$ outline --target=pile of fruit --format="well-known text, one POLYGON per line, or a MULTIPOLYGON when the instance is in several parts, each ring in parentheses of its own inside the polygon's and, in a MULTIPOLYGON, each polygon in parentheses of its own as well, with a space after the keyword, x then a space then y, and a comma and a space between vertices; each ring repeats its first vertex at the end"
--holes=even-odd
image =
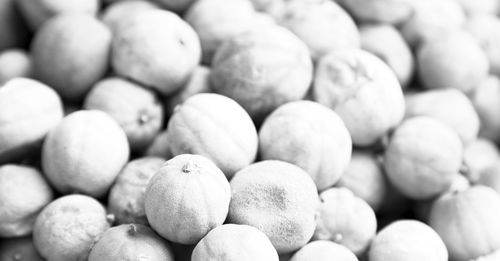
POLYGON ((500 261, 500 4, 498 0, 99 0, 0 0, 0 261, 116 261, 121 260, 164 261, 500 261))

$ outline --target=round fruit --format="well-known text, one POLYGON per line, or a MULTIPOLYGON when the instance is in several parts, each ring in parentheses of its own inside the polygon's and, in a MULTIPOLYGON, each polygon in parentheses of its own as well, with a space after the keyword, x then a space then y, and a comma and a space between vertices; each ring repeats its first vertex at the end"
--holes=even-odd
POLYGON ((464 162, 467 168, 467 170, 465 174, 471 182, 476 182, 484 171, 499 161, 500 161, 500 152, 494 143, 487 139, 479 138, 467 146, 464 151, 464 162))
POLYGON ((34 246, 32 236, 26 237, 20 237, 8 239, 0 240, 0 261, 44 261, 40 256, 36 250, 34 246))
POLYGON ((29 235, 33 228, 34 221, 37 215, 42 209, 46 205, 53 199, 53 192, 39 171, 34 168, 20 165, 7 164, 0 167, 0 237, 15 237, 29 235))
POLYGON ((190 97, 196 94, 201 93, 208 93, 212 92, 211 90, 209 78, 210 72, 210 68, 203 66, 198 66, 193 72, 189 80, 184 87, 173 94, 167 97, 165 101, 165 107, 167 115, 171 116, 174 112, 176 107, 181 104, 190 97))
POLYGON ((249 0, 233 0, 229 1, 221 0, 196 0, 188 10, 184 16, 185 21, 190 24, 197 33, 200 38, 202 53, 202 60, 204 64, 210 64, 216 50, 224 41, 232 38, 250 29, 253 25, 255 18, 255 10, 249 0))
POLYGON ((321 240, 319 241, 314 241, 309 243, 303 247, 293 255, 289 261, 329 261, 333 260, 344 261, 358 261, 358 258, 347 248, 343 246, 336 243, 329 241, 321 240))
POLYGON ((316 188, 313 181, 305 171, 294 165, 281 161, 268 160, 253 164, 239 171, 230 182, 232 194, 228 219, 230 223, 251 225, 265 233, 270 239, 279 254, 289 253, 298 249, 306 244, 312 237, 316 224, 317 207, 319 202, 316 188))
POLYGON ((127 136, 131 149, 137 151, 143 150, 151 143, 162 127, 164 115, 163 108, 157 96, 153 91, 121 78, 114 77, 102 80, 93 87, 86 97, 82 108, 90 110, 98 110, 106 112, 109 115, 121 126, 127 136))
POLYGON ((332 51, 349 48, 360 48, 360 36, 357 27, 353 20, 346 11, 339 6, 335 1, 315 1, 293 0, 291 1, 286 1, 276 18, 277 22, 294 33, 308 46, 313 59, 317 60, 328 53, 332 51))
POLYGON ((276 251, 267 236, 257 229, 251 226, 246 225, 226 224, 213 229, 197 244, 193 251, 191 261, 217 261, 221 260, 228 261, 278 261, 279 259, 276 251))
POLYGON ((477 139, 480 123, 479 117, 467 96, 458 90, 454 89, 440 89, 411 94, 406 96, 406 118, 410 118, 416 116, 428 116, 438 120, 446 124, 457 132, 464 144, 468 144, 477 139))
POLYGON ((383 23, 398 24, 407 20, 413 15, 413 8, 410 1, 406 0, 373 0, 369 1, 361 0, 339 0, 338 2, 348 10, 353 16, 357 20, 367 23, 373 22, 378 23, 383 23))
POLYGON ((128 162, 129 148, 125 133, 115 121, 105 113, 100 111, 77 111, 66 116, 48 135, 43 145, 42 152, 42 165, 44 173, 51 184, 60 192, 65 194, 75 192, 79 192, 96 197, 102 196, 107 192, 122 168, 128 162))
POLYGON ((161 168, 151 179, 147 187, 145 197, 145 207, 147 218, 152 228, 159 234, 170 241, 183 244, 192 244, 197 242, 215 227, 222 225, 227 216, 231 197, 231 191, 229 183, 223 173, 215 164, 205 157, 198 155, 183 154, 175 157, 165 163, 161 168))
POLYGON ((244 109, 233 100, 224 96, 216 94, 196 94, 188 99, 180 106, 175 111, 169 121, 168 125, 167 138, 170 142, 170 150, 174 155, 187 154, 197 154, 205 156, 214 162, 224 173, 230 179, 237 171, 250 164, 255 160, 258 147, 258 137, 256 129, 251 119, 244 109))
POLYGON ((139 224, 129 224, 127 225, 122 225, 110 228, 105 232, 93 246, 89 256, 88 261, 111 261, 134 260, 163 261, 173 261, 174 257, 170 248, 167 242, 156 234, 155 234, 153 230, 147 226, 139 224))
POLYGON ((125 1, 118 1, 112 4, 105 8, 101 15, 101 21, 105 24, 110 28, 112 32, 116 32, 122 24, 126 24, 129 19, 133 16, 141 12, 151 10, 159 9, 159 6, 149 1, 139 0, 129 0, 125 1))
POLYGON ((282 27, 272 25, 255 28, 225 42, 218 48, 212 63, 212 70, 210 78, 214 91, 234 99, 259 123, 277 107, 287 102, 304 98, 312 79, 313 66, 307 46, 293 33, 282 27))
POLYGON ((429 223, 437 232, 442 238, 448 249, 451 260, 462 261, 472 260, 491 253, 500 248, 500 237, 498 237, 498 231, 500 231, 500 196, 497 192, 490 188, 482 186, 474 186, 462 191, 455 191, 442 195, 433 205, 430 214, 429 223))
POLYGON ((80 101, 92 86, 95 83, 104 76, 108 69, 109 65, 109 56, 112 36, 110 30, 101 22, 94 17, 87 14, 68 13, 59 15, 48 21, 36 34, 31 45, 31 51, 33 59, 34 73, 37 78, 54 88, 64 99, 72 101, 80 101))
POLYGON ((443 35, 439 38, 427 41, 419 49, 417 55, 419 78, 426 89, 447 88, 455 88, 464 92, 470 92, 483 80, 488 76, 489 68, 489 63, 488 58, 478 43, 470 34, 462 32, 454 32, 443 35))
POLYGON ((340 117, 332 110, 318 103, 310 101, 295 101, 280 106, 266 118, 259 132, 259 150, 262 160, 282 160, 297 165, 309 173, 320 191, 332 186, 338 181, 349 163, 352 150, 352 142, 348 131, 340 117))
POLYGON ((496 76, 489 76, 478 85, 471 96, 471 100, 480 118, 481 122, 480 135, 495 142, 500 142, 500 79, 496 76))
POLYGON ((86 1, 78 0, 39 0, 35 1, 29 0, 18 0, 18 6, 22 14, 32 31, 36 31, 48 20, 52 17, 62 13, 66 13, 85 14, 94 16, 98 13, 100 6, 100 0, 84 0, 86 1))
POLYGON ((8 162, 22 157, 36 149, 41 143, 46 134, 60 122, 63 116, 63 111, 61 99, 51 88, 37 81, 24 78, 16 78, 0 86, 0 163, 8 162))
POLYGON ((354 144, 360 146, 372 145, 392 128, 398 126, 404 115, 404 99, 401 87, 393 71, 381 60, 369 52, 357 49, 350 49, 330 53, 320 60, 317 66, 314 85, 312 91, 314 100, 336 111, 343 120, 351 135, 354 144))
POLYGON ((115 215, 116 223, 121 224, 137 223, 138 224, 148 224, 144 206, 146 189, 149 182, 154 175, 161 167, 165 161, 164 159, 155 157, 144 157, 129 161, 121 171, 112 187, 111 187, 108 199, 108 205, 109 211, 115 215))
POLYGON ((32 77, 32 63, 31 59, 29 55, 25 50, 19 49, 8 49, 0 53, 0 85, 2 85, 8 81, 15 78, 26 77, 32 77))
POLYGON ((179 89, 186 83, 201 59, 201 49, 198 37, 194 30, 176 14, 165 10, 147 10, 132 16, 118 28, 113 39, 111 60, 113 68, 119 76, 131 79, 156 90, 165 95, 170 94, 179 89))
POLYGON ((160 157, 166 159, 170 159, 174 156, 173 155, 170 150, 169 145, 170 147, 170 143, 168 139, 168 134, 166 130, 157 135, 153 141, 150 145, 146 150, 144 154, 146 156, 160 157))
POLYGON ((398 30, 394 26, 381 24, 377 25, 369 25, 360 26, 361 43, 361 47, 386 62, 396 75, 400 83, 403 87, 407 86, 413 78, 415 63, 412 51, 398 30))
POLYGON ((362 199, 369 204, 372 209, 376 211, 380 208, 387 195, 388 186, 386 178, 383 173, 382 167, 377 158, 377 156, 371 153, 359 151, 354 151, 352 154, 351 160, 349 164, 339 180, 336 184, 337 187, 344 187, 353 192, 353 194, 362 199))
POLYGON ((390 224, 379 232, 373 241, 368 255, 370 261, 398 261, 402 260, 409 261, 448 261, 448 253, 445 245, 437 233, 429 226, 419 221, 413 220, 400 220, 390 224))
POLYGON ((387 173, 388 177, 392 184, 405 195, 413 199, 428 199, 438 195, 446 190, 451 185, 452 177, 458 173, 460 169, 462 161, 463 146, 458 135, 450 128, 444 124, 432 118, 422 116, 411 118, 406 120, 395 131, 386 150, 384 166, 387 173))
POLYGON ((366 251, 377 231, 377 220, 373 209, 363 200, 355 196, 352 192, 345 188, 333 188, 323 191, 319 196, 321 203, 319 207, 319 215, 317 219, 317 224, 315 232, 313 236, 313 240, 330 240, 346 247, 355 254, 360 256, 366 251))
POLYGON ((92 245, 97 238, 110 227, 106 216, 106 212, 103 206, 96 200, 90 197, 82 195, 67 195, 53 201, 43 209, 36 220, 33 233, 33 238, 35 246, 40 255, 47 260, 56 261, 79 260, 87 260, 88 255, 92 245))

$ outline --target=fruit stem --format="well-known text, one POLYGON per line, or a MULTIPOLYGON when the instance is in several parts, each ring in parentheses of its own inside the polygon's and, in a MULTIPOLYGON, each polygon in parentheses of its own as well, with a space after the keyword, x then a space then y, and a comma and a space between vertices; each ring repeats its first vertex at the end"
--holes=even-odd
POLYGON ((137 233, 137 228, 134 224, 130 224, 129 227, 128 233, 133 236, 137 233))
POLYGON ((192 172, 194 170, 194 166, 193 163, 189 162, 188 162, 184 164, 182 168, 182 172, 187 173, 187 174, 192 172))

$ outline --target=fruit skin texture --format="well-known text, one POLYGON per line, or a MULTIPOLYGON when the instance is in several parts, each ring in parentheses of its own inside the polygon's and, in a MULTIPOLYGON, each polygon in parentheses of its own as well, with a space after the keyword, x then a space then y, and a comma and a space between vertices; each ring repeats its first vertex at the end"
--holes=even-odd
POLYGON ((129 148, 125 133, 115 121, 105 113, 100 111, 91 110, 89 111, 78 111, 67 115, 47 136, 42 147, 42 168, 48 180, 58 192, 65 193, 79 192, 96 197, 101 197, 107 192, 122 168, 128 162, 129 148))
POLYGON ((55 89, 65 100, 74 101, 80 101, 94 84, 105 75, 109 66, 109 56, 112 36, 110 30, 101 22, 94 17, 86 14, 69 13, 56 16, 45 24, 36 34, 31 45, 31 50, 32 54, 35 77, 55 89))
POLYGON ((425 116, 419 116, 404 121, 395 131, 386 150, 384 166, 390 182, 401 192, 409 198, 424 200, 438 195, 446 190, 451 185, 452 177, 458 173, 462 162, 463 148, 462 144, 457 134, 450 128, 443 123, 425 116))
POLYGON ((131 223, 148 225, 144 205, 146 189, 149 182, 154 175, 161 167, 165 161, 164 159, 156 157, 144 157, 130 161, 121 171, 112 187, 111 187, 108 199, 108 205, 109 211, 115 215, 116 223, 121 224, 127 224, 131 223))
POLYGON ((119 226, 113 227, 107 230, 94 245, 89 255, 88 261, 111 261, 134 260, 163 261, 174 261, 174 257, 168 243, 156 234, 155 234, 153 230, 147 226, 139 224, 125 224, 119 226))
POLYGON ((328 261, 332 260, 345 261, 358 261, 358 258, 347 248, 339 244, 330 241, 322 240, 314 241, 309 243, 303 247, 292 256, 288 261, 328 261))
POLYGON ((32 167, 20 165, 7 164, 0 167, 0 237, 15 237, 28 235, 32 232, 34 220, 43 207, 52 201, 53 197, 53 193, 51 189, 40 172, 32 167))
POLYGON ((430 227, 424 223, 414 220, 400 220, 390 224, 380 231, 373 241, 368 256, 370 261, 398 261, 402 260, 409 261, 419 261, 423 260, 430 261, 448 261, 448 253, 445 245, 437 233, 430 227))
POLYGON ((100 6, 100 1, 98 0, 43 0, 36 1, 28 0, 18 0, 17 4, 24 18, 32 31, 36 31, 47 21, 51 18, 59 14, 64 13, 87 14, 85 15, 94 16, 98 13, 100 6))
POLYGON ((471 96, 471 100, 481 120, 481 126, 479 135, 495 142, 500 142, 500 79, 496 76, 491 75, 480 83, 478 85, 471 96))
POLYGON ((212 61, 212 69, 210 80, 214 91, 231 98, 238 102, 250 115, 255 120, 260 122, 277 107, 287 102, 304 99, 312 79, 313 66, 307 46, 296 36, 291 32, 283 27, 271 25, 255 28, 225 42, 219 47, 212 61))
POLYGON ((278 23, 287 28, 299 37, 308 46, 314 60, 317 60, 331 51, 349 48, 360 48, 360 36, 355 23, 348 13, 343 9, 334 1, 315 1, 293 0, 291 1, 286 1, 279 13, 275 17, 278 23))
POLYGON ((143 11, 159 9, 160 7, 152 2, 148 1, 138 0, 128 0, 126 1, 120 1, 113 3, 107 7, 103 10, 101 15, 101 19, 111 30, 113 32, 117 31, 119 26, 126 23, 131 17, 143 11))
POLYGON ((474 88, 477 85, 488 76, 489 69, 489 63, 488 58, 476 40, 469 34, 465 32, 454 32, 443 35, 436 39, 430 40, 425 43, 418 49, 417 56, 417 62, 419 77, 424 87, 428 89, 447 88, 455 88, 466 93, 471 92, 474 88))
POLYGON ((340 117, 332 110, 318 103, 310 101, 295 101, 280 106, 265 120, 259 132, 259 147, 260 155, 263 160, 282 160, 297 165, 309 173, 320 191, 330 187, 337 182, 345 170, 350 161, 352 149, 352 142, 348 131, 340 117))
POLYGON ((413 56, 412 51, 398 30, 394 26, 388 25, 369 25, 360 26, 361 48, 374 54, 388 64, 390 68, 394 71, 402 87, 406 87, 413 78, 415 68, 415 60, 413 56))
POLYGON ((163 108, 158 97, 153 91, 121 78, 114 77, 99 81, 91 90, 85 98, 83 108, 90 110, 99 110, 105 112, 118 122, 126 134, 132 150, 137 151, 141 151, 151 143, 162 127, 164 115, 163 108))
POLYGON ((372 145, 392 128, 396 127, 401 121, 404 115, 405 105, 402 89, 393 71, 380 59, 367 51, 355 49, 349 49, 330 53, 322 58, 317 65, 312 93, 314 100, 334 110, 342 118, 350 133, 354 144, 360 146, 372 145))
POLYGON ((405 117, 410 118, 416 116, 428 116, 436 119, 446 124, 454 130, 456 131, 465 145, 470 143, 476 140, 479 132, 480 124, 479 117, 467 96, 458 90, 454 89, 438 89, 412 94, 406 96, 406 108, 405 117))
POLYGON ((465 148, 464 153, 464 162, 467 167, 467 172, 465 173, 468 179, 472 182, 476 182, 482 174, 485 171, 499 161, 500 161, 500 152, 496 146, 493 142, 487 139, 480 138, 475 141, 471 143, 465 148))
POLYGON ((0 240, 0 261, 43 261, 43 260, 38 253, 33 245, 33 241, 31 235, 26 237, 19 237, 8 239, 0 240))
POLYGON ((133 80, 158 91, 164 95, 168 95, 179 89, 188 81, 191 74, 201 60, 201 50, 199 38, 194 30, 176 14, 165 10, 147 10, 131 17, 115 32, 112 43, 112 53, 111 58, 112 66, 118 75, 133 80))
POLYGON ((228 219, 230 223, 250 225, 256 227, 267 235, 279 254, 285 254, 296 250, 305 245, 312 237, 316 224, 317 207, 319 202, 316 188, 313 181, 305 171, 295 165, 281 161, 269 160, 255 163, 239 171, 230 182, 232 194, 228 219))
POLYGON ((5 163, 23 156, 39 146, 46 134, 60 122, 63 116, 63 111, 61 99, 53 89, 38 81, 25 78, 18 78, 9 81, 0 87, 0 163, 5 163))
POLYGON ((353 151, 351 159, 345 171, 342 175, 340 179, 336 184, 337 187, 343 187, 348 189, 354 193, 358 197, 362 199, 369 204, 372 209, 376 211, 380 208, 386 197, 389 184, 383 172, 382 167, 375 154, 362 151, 353 151))
POLYGON ((103 206, 96 200, 87 196, 74 194, 72 195, 64 196, 53 201, 43 209, 36 220, 33 233, 33 238, 35 246, 40 255, 47 260, 56 261, 65 261, 69 260, 82 261, 87 260, 92 245, 96 239, 110 227, 106 216, 106 212, 103 206))
POLYGON ((255 10, 249 0, 233 0, 229 1, 221 0, 196 0, 188 10, 184 16, 185 21, 190 24, 197 33, 200 38, 202 51, 202 60, 204 64, 210 64, 217 48, 226 40, 228 40, 250 29, 253 25, 255 18, 255 10))
POLYGON ((2 85, 8 81, 17 78, 28 78, 32 76, 32 61, 29 55, 26 50, 20 49, 8 49, 0 53, 0 85, 2 85))
POLYGON ((477 185, 463 191, 457 191, 445 194, 435 201, 432 207, 429 219, 430 226, 434 228, 441 237, 446 245, 450 254, 450 260, 465 261, 475 259, 488 254, 500 248, 500 239, 497 234, 500 229, 500 195, 492 189, 484 186, 477 185))
POLYGON ((231 197, 231 191, 229 183, 220 169, 208 159, 199 155, 184 154, 175 157, 166 162, 161 168, 151 179, 146 190, 145 201, 146 216, 152 228, 159 234, 170 241, 183 244, 192 244, 197 242, 205 236, 209 231, 223 223, 227 216, 231 197))
POLYGON ((251 119, 244 109, 233 100, 224 96, 216 94, 196 94, 188 99, 180 106, 175 111, 169 121, 167 129, 167 138, 170 142, 170 150, 174 155, 187 154, 198 154, 206 157, 213 161, 224 173, 230 179, 236 172, 252 163, 256 157, 258 146, 258 136, 254 125, 251 119))
POLYGON ((228 261, 278 261, 279 259, 276 251, 267 236, 256 228, 251 226, 246 225, 226 224, 213 229, 197 244, 193 251, 191 261, 217 261, 221 260, 228 261))
POLYGON ((361 256, 369 246, 377 231, 377 220, 373 209, 363 200, 355 196, 352 192, 345 188, 332 188, 322 192, 319 196, 321 203, 319 209, 319 215, 317 221, 317 226, 312 240, 329 240, 345 246, 357 256, 361 256))

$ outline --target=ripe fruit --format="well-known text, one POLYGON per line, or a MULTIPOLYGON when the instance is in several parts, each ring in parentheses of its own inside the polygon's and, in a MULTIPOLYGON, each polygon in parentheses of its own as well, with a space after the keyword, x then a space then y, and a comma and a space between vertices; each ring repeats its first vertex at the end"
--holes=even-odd
POLYGON ((401 87, 393 71, 381 60, 374 55, 366 51, 355 49, 350 49, 333 52, 323 57, 319 62, 316 69, 314 85, 312 91, 313 99, 337 112, 344 122, 351 135, 354 144, 360 146, 372 145, 392 128, 398 125, 404 116, 404 99, 401 87))
POLYGON ((328 261, 332 260, 347 261, 358 261, 358 258, 347 248, 339 244, 329 241, 322 240, 318 241, 314 241, 309 243, 303 247, 292 256, 289 261, 328 261))
POLYGON ((319 196, 321 203, 319 207, 319 215, 317 219, 317 226, 312 240, 329 240, 342 245, 346 247, 356 255, 361 256, 369 246, 377 230, 377 220, 374 212, 366 202, 355 196, 352 192, 345 188, 332 188, 322 192, 319 196))
POLYGON ((0 85, 2 85, 8 81, 15 78, 26 77, 32 77, 32 63, 31 59, 29 55, 25 50, 19 49, 8 49, 0 53, 0 85))
POLYGON ((35 246, 40 255, 47 260, 56 261, 79 260, 87 260, 91 246, 98 237, 109 228, 110 224, 106 218, 106 212, 103 206, 96 200, 90 197, 82 195, 67 195, 53 201, 44 208, 37 218, 34 226, 33 237, 35 246))
POLYGON ((121 171, 112 187, 111 187, 108 199, 108 203, 109 211, 115 215, 116 223, 121 224, 127 224, 131 223, 142 224, 148 224, 144 207, 146 189, 149 182, 154 175, 161 167, 165 161, 164 159, 155 157, 144 157, 129 161, 121 171))
MULTIPOLYGON (((470 16, 465 25, 465 29, 478 41, 481 47, 487 56, 490 64, 490 72, 498 75, 500 72, 500 57, 499 59, 500 51, 500 19, 494 15, 480 14, 477 14, 470 16)), ((497 4, 497 8, 500 5, 497 1, 493 1, 497 4)), ((468 0, 459 0, 463 2, 466 1, 473 2, 468 0)), ((474 2, 478 2, 477 0, 474 2)))
POLYGON ((7 164, 0 167, 0 237, 16 237, 29 235, 33 228, 33 224, 37 215, 42 209, 46 205, 53 199, 53 192, 39 171, 32 167, 20 165, 7 164))
POLYGON ((139 151, 145 148, 151 143, 162 127, 164 115, 163 108, 157 96, 153 91, 121 78, 115 77, 102 80, 93 87, 86 97, 83 105, 84 109, 105 111, 109 115, 121 126, 127 136, 131 149, 135 151, 139 151))
POLYGON ((250 115, 255 121, 260 122, 277 107, 287 102, 303 99, 311 83, 313 67, 309 52, 306 45, 294 34, 283 27, 271 25, 264 27, 258 27, 230 39, 219 47, 212 61, 212 70, 210 78, 214 91, 231 98, 238 102, 250 115))
POLYGON ((278 261, 279 259, 276 251, 266 235, 254 227, 246 225, 227 224, 215 228, 208 233, 196 246, 193 251, 191 261, 216 261, 220 260, 231 261, 278 261))
POLYGON ((133 16, 115 31, 112 43, 112 53, 111 57, 112 67, 119 76, 131 79, 156 90, 164 95, 168 95, 181 88, 188 80, 191 74, 198 64, 201 58, 201 49, 198 37, 194 30, 176 14, 165 10, 148 10, 133 16))
POLYGON ((183 154, 175 157, 166 162, 150 180, 145 195, 145 207, 147 218, 152 228, 159 234, 170 241, 183 244, 192 244, 197 242, 215 227, 222 225, 227 216, 231 194, 230 186, 224 174, 215 164, 205 157, 198 155, 183 154))
POLYGON ((413 199, 428 199, 438 195, 448 189, 452 181, 452 177, 458 173, 461 165, 462 160, 463 146, 457 134, 452 129, 440 122, 431 118, 423 116, 408 119, 401 124, 395 131, 385 152, 385 159, 384 166, 387 173, 388 177, 392 184, 405 195, 413 199))
POLYGON ((266 118, 259 132, 259 147, 260 155, 263 160, 282 160, 297 165, 306 171, 313 179, 320 192, 336 183, 344 172, 350 160, 352 148, 352 142, 349 133, 340 117, 332 110, 318 103, 310 101, 297 101, 284 104, 279 107, 266 118))
POLYGON ((353 194, 362 199, 369 204, 372 209, 376 211, 381 207, 382 203, 386 200, 387 190, 389 190, 388 183, 382 169, 382 167, 376 155, 371 153, 360 151, 354 151, 352 154, 351 161, 342 175, 340 179, 336 184, 337 187, 343 187, 348 189, 353 192, 353 194))
POLYGON ((18 78, 9 81, 0 87, 0 163, 3 163, 18 159, 28 154, 38 150, 37 148, 46 134, 60 122, 63 116, 63 111, 61 99, 51 88, 37 81, 24 78, 18 78))
POLYGON ((169 147, 173 155, 188 154, 198 154, 206 157, 213 161, 224 173, 229 179, 239 170, 252 163, 256 158, 258 143, 258 139, 257 132, 251 119, 244 109, 233 100, 224 96, 216 94, 196 94, 188 99, 180 106, 175 111, 169 121, 167 129, 167 138, 170 142, 169 147))
POLYGON ((94 17, 87 14, 68 13, 59 15, 48 21, 36 34, 31 46, 34 70, 35 77, 55 89, 65 100, 72 101, 80 101, 94 84, 105 75, 109 66, 109 57, 111 41, 112 36, 110 30, 102 23, 94 17))
POLYGON ((450 259, 458 261, 465 261, 478 258, 491 253, 500 248, 500 238, 497 233, 500 229, 500 196, 497 192, 490 188, 482 186, 474 186, 462 191, 455 191, 443 195, 435 201, 430 212, 429 223, 437 232, 440 235, 447 247, 450 255, 450 259))
POLYGON ((42 165, 44 173, 51 184, 60 192, 64 194, 78 192, 101 198, 107 192, 122 168, 128 162, 129 148, 125 133, 115 121, 104 112, 92 110, 90 111, 77 111, 66 116, 48 135, 44 142, 42 150, 42 165))
POLYGON ((111 261, 134 260, 163 261, 173 261, 174 257, 168 243, 156 234, 155 234, 153 230, 147 226, 139 224, 127 224, 113 227, 104 232, 97 242, 93 246, 89 256, 88 261, 111 261))
POLYGON ((380 231, 374 239, 370 248, 368 257, 370 261, 398 261, 402 260, 409 261, 419 261, 423 260, 430 261, 448 261, 448 253, 445 245, 437 233, 431 227, 419 221, 413 220, 400 220, 390 224, 380 231))
POLYGON ((255 163, 239 171, 230 182, 232 194, 228 219, 230 223, 251 225, 265 233, 269 238, 279 254, 285 254, 296 250, 305 245, 312 237, 316 224, 315 219, 317 214, 316 210, 319 202, 314 182, 307 173, 297 166, 282 161, 268 160, 255 163))
POLYGON ((307 45, 314 60, 318 60, 323 56, 332 51, 343 49, 360 47, 360 36, 357 27, 353 20, 346 11, 339 6, 335 1, 315 1, 293 0, 284 2, 283 6, 275 16, 277 23, 287 28, 295 34, 307 45))
POLYGON ((465 145, 470 143, 477 139, 480 125, 479 117, 467 96, 458 90, 454 89, 439 89, 406 95, 406 108, 405 117, 410 118, 416 116, 428 116, 443 122, 456 131, 465 145))

